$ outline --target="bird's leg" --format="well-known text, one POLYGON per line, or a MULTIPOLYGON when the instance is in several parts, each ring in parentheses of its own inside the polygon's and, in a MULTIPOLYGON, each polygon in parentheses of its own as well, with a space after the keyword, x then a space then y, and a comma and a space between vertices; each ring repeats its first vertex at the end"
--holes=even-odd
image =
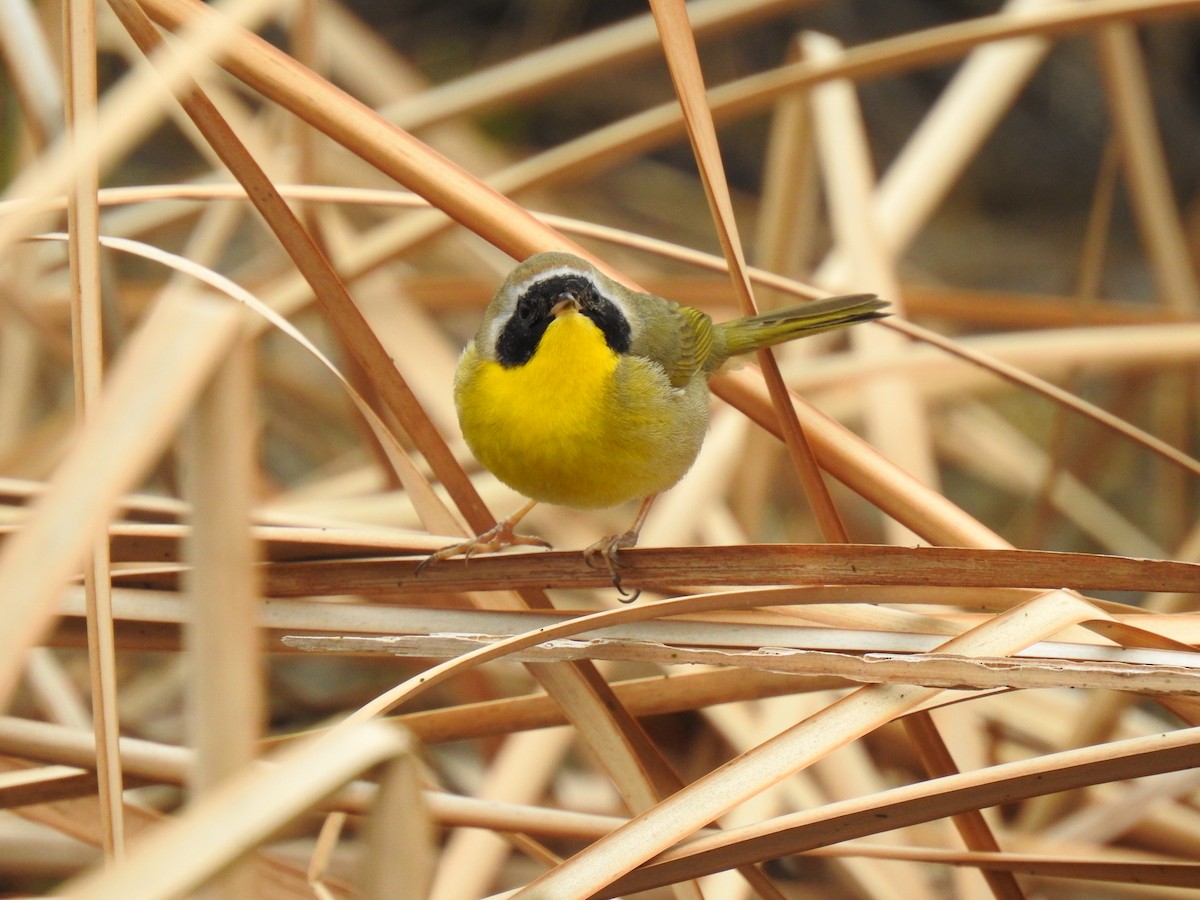
POLYGON ((530 500, 512 514, 496 523, 493 527, 468 540, 442 548, 425 559, 416 570, 418 574, 427 566, 434 562, 462 555, 468 558, 477 553, 484 552, 494 552, 507 546, 534 546, 550 548, 550 543, 539 537, 519 534, 514 530, 518 524, 536 505, 538 501, 530 500))
POLYGON ((619 550, 636 547, 640 532, 652 505, 658 495, 652 494, 644 498, 632 526, 624 534, 606 536, 583 550, 587 563, 595 568, 607 568, 621 603, 631 603, 637 600, 642 591, 636 590, 628 594, 622 587, 620 574, 618 570, 620 566, 619 550))

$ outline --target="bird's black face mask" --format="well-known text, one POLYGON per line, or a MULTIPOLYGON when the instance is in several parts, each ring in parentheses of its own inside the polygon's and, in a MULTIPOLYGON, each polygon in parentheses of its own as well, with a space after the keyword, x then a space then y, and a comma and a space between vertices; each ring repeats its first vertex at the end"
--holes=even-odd
POLYGON ((515 367, 527 363, 534 353, 546 329, 554 317, 551 310, 564 298, 573 297, 579 304, 581 313, 593 321, 605 336, 606 343, 616 353, 628 353, 632 336, 630 324, 618 306, 601 293, 590 279, 581 275, 556 275, 534 282, 518 299, 516 308, 504 326, 497 340, 496 349, 497 360, 505 367, 515 367))

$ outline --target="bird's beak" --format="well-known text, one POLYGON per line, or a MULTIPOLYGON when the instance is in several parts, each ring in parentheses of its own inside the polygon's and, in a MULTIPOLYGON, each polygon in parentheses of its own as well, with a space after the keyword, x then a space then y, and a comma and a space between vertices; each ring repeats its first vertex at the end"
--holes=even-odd
POLYGON ((551 310, 551 315, 556 318, 568 312, 573 311, 577 312, 581 310, 581 305, 575 295, 565 291, 556 297, 556 301, 551 310))

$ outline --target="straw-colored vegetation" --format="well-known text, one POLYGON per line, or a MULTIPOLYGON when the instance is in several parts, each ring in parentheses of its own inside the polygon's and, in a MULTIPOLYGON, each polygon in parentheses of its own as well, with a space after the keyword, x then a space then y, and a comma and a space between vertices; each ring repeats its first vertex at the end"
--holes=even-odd
POLYGON ((0 892, 85 897, 656 897, 1162 897, 1200 888, 1200 481, 1198 405, 1200 215, 1195 0, 1017 0, 960 23, 921 19, 913 3, 660 0, 605 23, 603 3, 346 5, 336 1, 0 0, 0 624, 0 892), (628 607, 578 549, 625 527, 633 513, 537 508, 524 524, 557 547, 416 566, 432 550, 485 529, 522 502, 472 461, 460 438, 449 391, 457 353, 512 260, 555 247, 588 254, 617 277, 724 317, 827 293, 872 290, 892 301, 892 319, 789 346, 718 376, 708 442, 689 476, 658 502, 622 577, 642 598, 628 607))

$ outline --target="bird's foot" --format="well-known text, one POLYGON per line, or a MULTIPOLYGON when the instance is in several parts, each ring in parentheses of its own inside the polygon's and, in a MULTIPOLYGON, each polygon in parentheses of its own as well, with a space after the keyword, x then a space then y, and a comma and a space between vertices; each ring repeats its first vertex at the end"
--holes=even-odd
POLYGON ((620 602, 628 604, 636 601, 642 592, 638 589, 627 593, 622 586, 619 570, 620 566, 619 550, 635 547, 639 536, 635 529, 620 535, 611 535, 601 539, 584 549, 583 554, 588 564, 594 568, 606 568, 611 577, 613 585, 619 596, 620 602))
POLYGON ((491 528, 468 540, 445 547, 433 553, 419 564, 416 571, 418 575, 432 563, 462 555, 467 559, 478 553, 491 553, 510 546, 532 546, 550 549, 552 545, 547 541, 539 537, 516 533, 515 522, 510 519, 506 519, 499 522, 491 528))

